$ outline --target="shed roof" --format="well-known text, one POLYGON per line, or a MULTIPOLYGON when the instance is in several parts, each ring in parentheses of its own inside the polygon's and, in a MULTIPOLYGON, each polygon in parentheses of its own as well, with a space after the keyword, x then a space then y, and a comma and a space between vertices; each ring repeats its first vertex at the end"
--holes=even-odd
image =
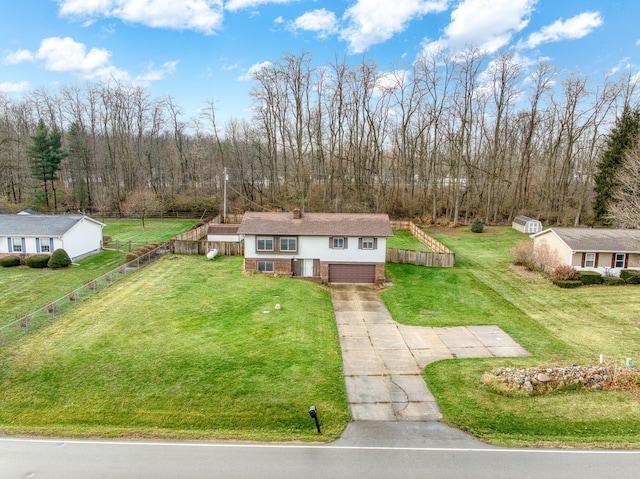
POLYGON ((525 216, 521 215, 514 218, 513 223, 525 226, 528 222, 533 221, 539 221, 532 218, 525 216))
POLYGON ((236 224, 213 224, 208 226, 208 235, 238 235, 238 229, 240 225, 236 224))
POLYGON ((243 234, 314 236, 359 236, 388 237, 393 235, 388 215, 384 214, 330 213, 303 213, 299 219, 294 219, 293 213, 251 212, 245 212, 238 233, 243 234))
POLYGON ((633 253, 640 252, 640 230, 624 229, 584 228, 552 228, 532 235, 534 238, 544 234, 555 233, 572 251, 591 252, 633 253))
POLYGON ((0 217, 0 236, 11 236, 34 237, 38 236, 53 237, 59 237, 65 234, 78 223, 85 218, 104 227, 103 223, 83 215, 52 215, 30 214, 2 214, 0 217))

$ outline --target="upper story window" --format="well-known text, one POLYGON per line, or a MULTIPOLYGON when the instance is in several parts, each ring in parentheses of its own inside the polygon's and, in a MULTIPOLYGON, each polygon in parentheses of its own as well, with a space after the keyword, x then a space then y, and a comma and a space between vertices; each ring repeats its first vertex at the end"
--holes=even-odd
POLYGON ((274 242, 273 237, 258 237, 257 240, 257 251, 273 251, 274 249, 274 242))
POLYGON ((362 240, 361 244, 361 248, 367 250, 373 250, 374 248, 374 238, 370 237, 363 237, 362 240))
POLYGON ((279 248, 281 252, 293 252, 297 251, 297 238, 293 237, 281 237, 279 243, 279 248))

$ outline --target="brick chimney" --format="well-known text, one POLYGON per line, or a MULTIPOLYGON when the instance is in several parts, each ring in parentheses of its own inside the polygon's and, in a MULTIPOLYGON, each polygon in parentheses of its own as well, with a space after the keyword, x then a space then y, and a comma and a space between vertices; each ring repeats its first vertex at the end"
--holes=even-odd
POLYGON ((302 215, 301 211, 299 208, 295 208, 294 210, 293 208, 293 219, 301 219, 302 215))

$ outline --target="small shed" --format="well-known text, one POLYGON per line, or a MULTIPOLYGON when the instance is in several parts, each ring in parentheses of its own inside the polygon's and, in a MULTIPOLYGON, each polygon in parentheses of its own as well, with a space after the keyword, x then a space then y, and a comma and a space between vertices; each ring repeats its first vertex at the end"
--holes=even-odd
POLYGON ((242 236, 238 234, 239 224, 210 224, 208 228, 207 235, 207 241, 214 242, 239 242, 243 240, 242 236))
POLYGON ((526 216, 517 216, 512 223, 512 228, 524 233, 533 234, 537 233, 542 231, 542 223, 538 220, 533 219, 526 216))

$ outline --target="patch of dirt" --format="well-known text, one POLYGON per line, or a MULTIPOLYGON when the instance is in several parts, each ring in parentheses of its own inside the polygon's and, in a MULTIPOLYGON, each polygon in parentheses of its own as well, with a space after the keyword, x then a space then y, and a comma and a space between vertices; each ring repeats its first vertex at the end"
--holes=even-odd
POLYGON ((532 271, 523 266, 510 263, 510 269, 515 272, 519 275, 527 279, 541 283, 547 282, 548 281, 538 273, 532 271))

